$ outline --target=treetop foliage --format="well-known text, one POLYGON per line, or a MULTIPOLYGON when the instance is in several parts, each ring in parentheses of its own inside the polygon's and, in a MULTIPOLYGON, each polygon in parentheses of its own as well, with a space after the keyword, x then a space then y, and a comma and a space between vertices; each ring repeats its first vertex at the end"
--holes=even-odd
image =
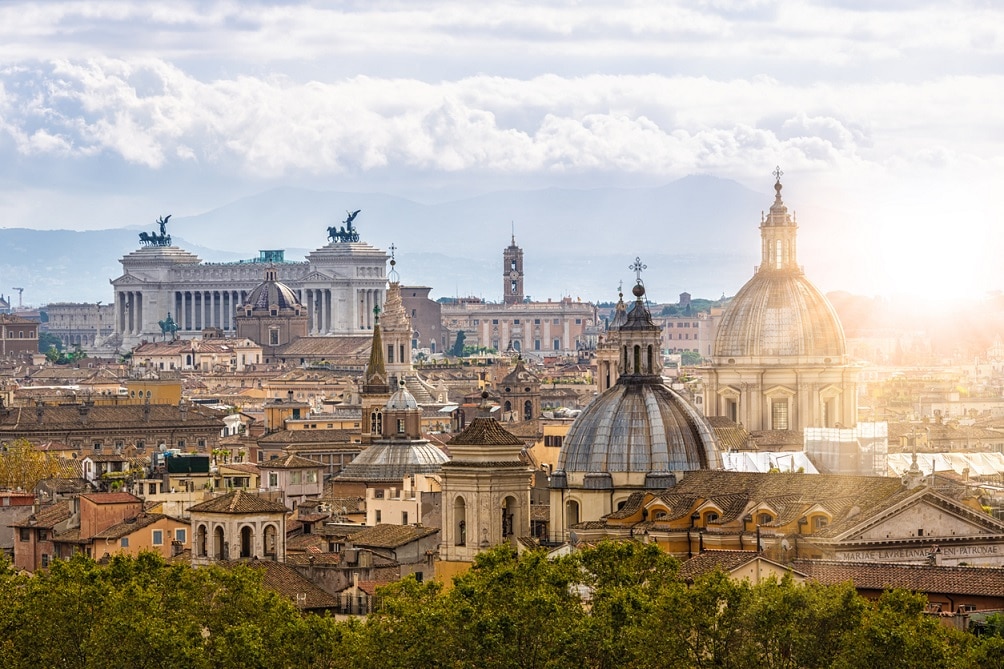
POLYGON ((605 542, 570 556, 550 560, 541 550, 518 554, 506 545, 483 553, 450 587, 410 577, 379 590, 379 609, 365 619, 337 620, 332 617, 300 613, 291 602, 263 587, 260 572, 250 568, 198 568, 168 563, 153 553, 115 557, 103 566, 79 555, 30 577, 0 565, 0 669, 27 667, 236 667, 374 668, 387 669, 419 667, 540 669, 553 667, 742 668, 997 667, 1004 665, 1004 639, 990 631, 984 638, 951 630, 924 612, 925 597, 902 591, 888 592, 874 603, 860 598, 851 585, 799 585, 790 575, 752 585, 715 571, 686 584, 678 577, 678 562, 651 544, 605 542))

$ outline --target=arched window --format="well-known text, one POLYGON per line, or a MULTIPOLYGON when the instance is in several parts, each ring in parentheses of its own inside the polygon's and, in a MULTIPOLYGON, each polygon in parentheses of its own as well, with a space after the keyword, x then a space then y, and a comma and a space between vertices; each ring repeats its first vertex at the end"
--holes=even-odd
POLYGON ((273 525, 270 524, 265 526, 263 531, 264 545, 264 551, 266 559, 276 560, 278 552, 277 551, 277 528, 273 525))
POLYGON ((228 559, 229 557, 225 540, 224 528, 220 527, 216 527, 213 534, 214 538, 213 551, 213 555, 216 560, 221 560, 228 559))
POLYGON ((641 349, 640 345, 634 345, 634 368, 632 373, 637 374, 641 372, 641 349))
POLYGON ((455 546, 466 546, 466 505, 463 497, 457 496, 454 502, 454 522, 455 526, 454 530, 455 546))
POLYGON ((197 530, 196 539, 196 554, 201 557, 207 556, 207 541, 208 535, 206 525, 199 525, 197 530))
POLYGON ((253 557, 253 543, 254 536, 253 529, 249 526, 245 526, 241 528, 240 535, 241 544, 240 551, 240 558, 249 558, 253 557))
POLYGON ((382 412, 378 411, 372 411, 370 418, 370 432, 376 434, 382 434, 382 412))
POLYGON ((571 526, 579 523, 579 502, 570 499, 566 504, 566 525, 571 526))
POLYGON ((532 403, 529 399, 524 402, 524 420, 531 420, 533 417, 532 403))

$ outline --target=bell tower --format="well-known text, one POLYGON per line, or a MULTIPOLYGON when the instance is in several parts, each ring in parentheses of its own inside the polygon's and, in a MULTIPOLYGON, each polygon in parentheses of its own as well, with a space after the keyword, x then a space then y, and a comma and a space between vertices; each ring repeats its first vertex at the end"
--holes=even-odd
POLYGON ((509 305, 522 303, 524 299, 524 286, 523 253, 522 249, 516 245, 513 233, 510 246, 505 249, 503 254, 504 304, 509 305))

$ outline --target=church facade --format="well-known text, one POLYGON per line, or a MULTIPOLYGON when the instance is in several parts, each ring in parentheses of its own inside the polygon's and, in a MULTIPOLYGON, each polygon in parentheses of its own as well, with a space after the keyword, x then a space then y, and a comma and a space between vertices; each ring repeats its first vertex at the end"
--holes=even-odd
POLYGON ((725 310, 716 333, 710 365, 700 370, 704 380, 703 409, 707 416, 724 416, 751 431, 786 431, 801 435, 804 427, 853 427, 857 419, 857 368, 849 364, 842 325, 829 301, 806 277, 797 259, 797 223, 781 199, 781 171, 776 171, 775 201, 761 222, 762 260, 753 277, 742 287, 725 310))
POLYGON ((185 338, 195 337, 205 328, 217 328, 227 334, 237 334, 236 314, 262 280, 263 268, 270 265, 275 269, 276 279, 290 287, 298 303, 304 307, 309 335, 351 335, 371 332, 374 324, 374 307, 383 307, 387 283, 386 264, 389 257, 384 251, 358 239, 358 232, 350 238, 335 231, 328 244, 308 254, 304 261, 286 262, 283 250, 260 251, 258 259, 247 261, 216 263, 204 262, 196 255, 171 244, 169 235, 153 241, 148 235, 144 246, 122 257, 123 274, 111 281, 114 291, 113 333, 106 341, 106 346, 127 348, 163 335, 160 323, 170 315, 178 327, 177 336, 185 338))

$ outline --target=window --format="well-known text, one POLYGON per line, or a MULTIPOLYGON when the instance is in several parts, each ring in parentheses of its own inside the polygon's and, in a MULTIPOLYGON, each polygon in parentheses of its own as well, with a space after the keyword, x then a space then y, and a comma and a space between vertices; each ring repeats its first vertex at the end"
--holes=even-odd
POLYGON ((554 318, 552 324, 555 325, 559 325, 560 323, 560 319, 556 318, 554 318))
POLYGON ((164 542, 163 531, 159 529, 152 531, 152 544, 155 546, 162 546, 164 542))
POLYGON ((770 525, 773 521, 773 517, 768 513, 760 513, 757 517, 757 525, 770 525))
POLYGON ((206 439, 204 438, 199 438, 197 441, 197 446, 201 449, 206 447, 206 439))
POLYGON ((268 477, 269 485, 270 489, 278 486, 278 474, 275 472, 269 472, 268 477))
POLYGON ((100 441, 97 441, 93 442, 93 450, 96 451, 100 451, 102 447, 102 443, 100 441))
POLYGON ((771 409, 772 423, 771 428, 775 430, 788 430, 788 402, 785 398, 784 400, 773 400, 771 403, 771 409))
POLYGON ((183 528, 179 528, 175 530, 175 541, 180 542, 178 543, 185 544, 187 541, 187 530, 183 528))
POLYGON ((553 350, 557 351, 560 350, 560 340, 558 339, 554 339, 553 342, 553 350))
POLYGON ((26 542, 30 540, 30 528, 24 527, 19 528, 19 541, 26 542))
POLYGON ((305 473, 305 483, 317 483, 318 474, 316 470, 310 470, 305 473))
POLYGON ((120 547, 124 548, 128 548, 129 546, 129 538, 127 537, 122 537, 120 540, 120 547))
POLYGON ((514 319, 513 321, 513 325, 519 325, 520 323, 520 319, 514 319))
POLYGON ((534 323, 535 325, 539 325, 541 323, 540 319, 534 319, 534 323))
POLYGON ((41 565, 43 568, 48 567, 50 562, 50 558, 49 554, 45 553, 44 552, 41 556, 41 565))
POLYGON ((185 440, 183 439, 179 439, 177 443, 178 448, 180 449, 184 449, 186 444, 185 440))
POLYGON ((379 510, 375 510, 375 521, 376 523, 380 523, 382 519, 382 517, 381 510, 377 509, 379 510))
POLYGON ((402 515, 402 525, 407 525, 408 523, 408 512, 403 510, 402 515))
POLYGON ((405 420, 403 419, 398 419, 397 422, 397 430, 398 434, 404 434, 405 432, 405 420))
POLYGON ((498 325, 498 319, 493 319, 492 322, 493 325, 498 325))
POLYGON ((279 328, 269 328, 269 346, 279 346, 279 328))
POLYGON ((582 321, 582 319, 580 318, 576 318, 575 320, 575 324, 577 325, 581 325, 582 321))
POLYGON ((541 340, 539 339, 535 339, 534 342, 534 350, 537 351, 541 350, 541 340))

